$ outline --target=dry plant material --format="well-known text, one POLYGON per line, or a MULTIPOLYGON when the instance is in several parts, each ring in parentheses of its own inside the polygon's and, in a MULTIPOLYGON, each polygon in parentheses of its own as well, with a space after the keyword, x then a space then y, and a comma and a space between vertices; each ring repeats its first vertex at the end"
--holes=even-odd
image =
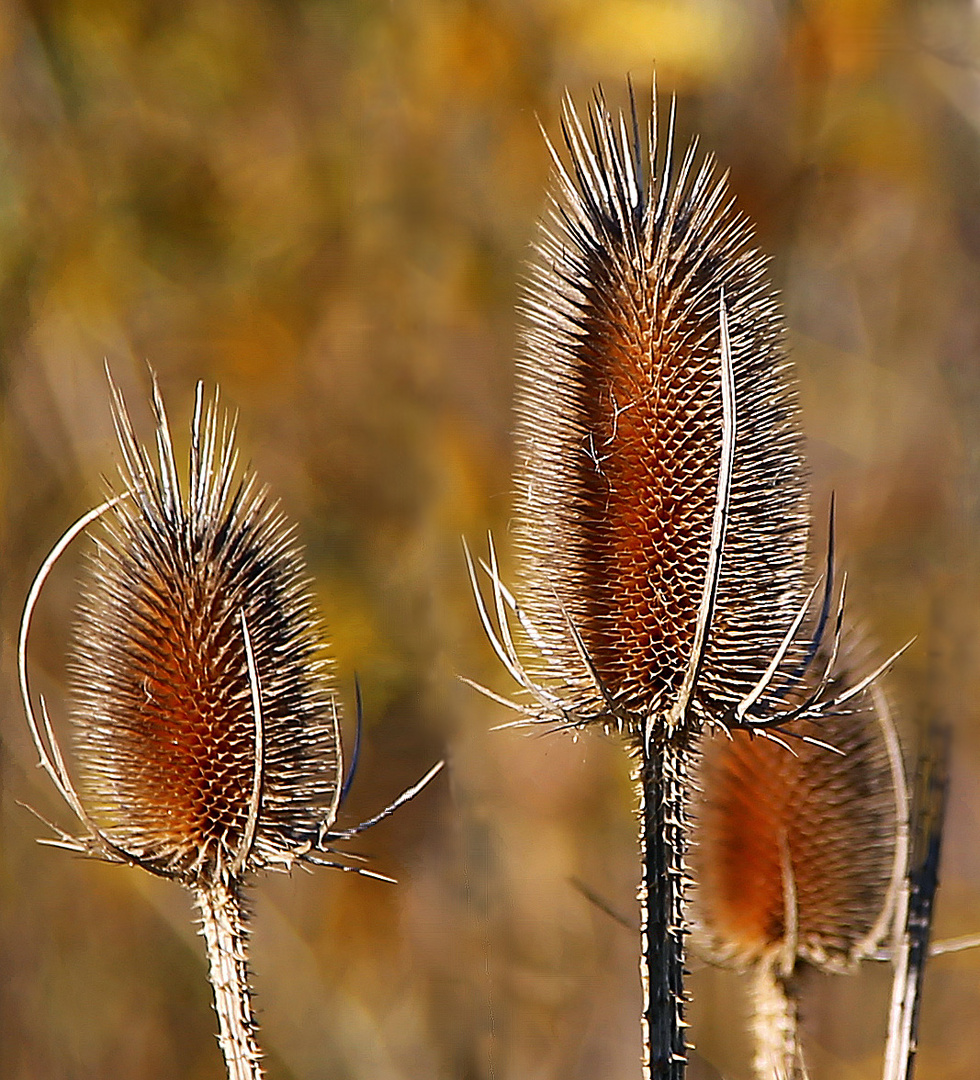
POLYGON ((584 121, 567 101, 562 124, 568 160, 555 151, 551 206, 525 293, 526 327, 518 360, 516 537, 522 565, 521 599, 502 583, 492 545, 486 570, 493 599, 487 604, 469 562, 481 617, 496 651, 521 691, 517 701, 490 694, 521 712, 522 720, 575 729, 592 724, 623 733, 636 757, 641 825, 641 963, 645 1076, 680 1078, 686 1063, 683 978, 687 857, 685 793, 698 735, 705 727, 750 728, 767 737, 799 720, 833 712, 862 691, 874 674, 851 688, 831 688, 828 668, 801 684, 830 621, 831 579, 810 585, 807 558, 810 522, 797 404, 784 346, 781 313, 765 278, 765 258, 752 246, 752 230, 709 158, 696 167, 696 143, 675 162, 673 110, 661 150, 654 97, 642 128, 636 108, 614 117, 599 94, 584 121), (524 636, 519 653, 510 624, 524 636))
MULTIPOLYGON (((859 961, 874 954, 891 929, 895 903, 906 874, 908 850, 908 805, 901 751, 883 693, 873 687, 854 699, 848 708, 817 720, 802 720, 794 730, 833 745, 836 753, 815 742, 794 744, 795 753, 743 731, 706 739, 696 773, 697 794, 693 796, 692 861, 696 883, 692 906, 697 950, 712 960, 751 973, 755 1072, 761 1080, 802 1080, 806 1073, 798 1031, 799 991, 808 967, 831 972, 852 971, 859 961)), ((847 669, 833 684, 847 685, 847 669)))
POLYGON ((252 474, 238 469, 234 421, 197 390, 186 491, 180 481, 167 415, 154 383, 157 464, 138 441, 121 395, 110 379, 113 415, 122 457, 116 493, 70 528, 42 566, 29 595, 21 629, 20 674, 25 707, 42 764, 84 828, 77 838, 57 829, 56 845, 102 859, 136 865, 190 888, 200 912, 219 1024, 219 1040, 231 1080, 251 1080, 262 1075, 248 980, 244 884, 258 870, 288 871, 298 862, 367 871, 335 862, 333 846, 388 814, 422 787, 440 766, 373 820, 350 830, 334 830, 342 789, 342 752, 336 695, 294 528, 252 474), (70 662, 70 701, 83 794, 76 792, 42 699, 40 724, 32 708, 25 660, 32 613, 47 574, 70 541, 97 521, 96 547, 87 564, 70 662))
POLYGON ((930 947, 934 902, 938 886, 942 840, 948 794, 951 733, 943 724, 933 723, 926 733, 925 744, 920 754, 913 801, 912 847, 907 882, 899 893, 896 916, 897 940, 893 958, 894 972, 883 1080, 912 1080, 917 1046, 918 1024, 925 964, 928 956, 975 947, 980 943, 974 934, 930 947))

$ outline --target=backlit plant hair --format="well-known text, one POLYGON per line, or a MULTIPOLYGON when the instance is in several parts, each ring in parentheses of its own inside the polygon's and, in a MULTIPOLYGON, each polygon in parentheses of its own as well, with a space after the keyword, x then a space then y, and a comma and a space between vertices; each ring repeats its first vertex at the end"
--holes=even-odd
POLYGON ((467 557, 481 619, 497 654, 520 689, 516 702, 486 691, 521 714, 521 721, 574 729, 595 725, 624 734, 637 760, 642 870, 641 904, 644 1076, 680 1078, 686 1070, 684 940, 689 932, 684 902, 688 879, 685 800, 698 734, 706 727, 745 728, 786 745, 794 721, 831 713, 862 692, 878 672, 849 687, 830 686, 842 616, 841 594, 827 664, 819 670, 813 658, 832 620, 832 551, 819 603, 808 573, 809 511, 801 438, 780 310, 765 277, 765 258, 752 246, 753 232, 709 158, 696 168, 697 143, 675 163, 673 104, 663 151, 659 145, 655 93, 642 129, 631 88, 629 114, 612 115, 599 92, 584 122, 568 99, 561 120, 568 162, 555 150, 550 213, 541 230, 524 297, 525 326, 518 358, 516 538, 524 586, 520 599, 502 583, 493 546, 484 565, 493 601, 485 603, 469 551, 467 557), (520 626, 520 652, 510 624, 520 626))
POLYGON ((288 871, 299 862, 382 876, 338 861, 335 846, 388 815, 424 787, 442 763, 373 819, 348 830, 334 827, 344 786, 339 708, 295 530, 251 472, 239 470, 234 421, 197 387, 186 490, 182 485, 163 401, 153 381, 157 464, 138 441, 121 395, 110 377, 113 418, 120 448, 119 488, 69 529, 43 563, 28 595, 19 638, 19 676, 24 705, 40 762, 83 828, 77 837, 52 826, 58 838, 44 842, 110 862, 132 864, 190 888, 200 913, 219 1025, 219 1040, 230 1080, 254 1080, 262 1074, 248 979, 246 914, 242 889, 257 870, 288 871), (37 719, 28 682, 27 649, 32 616, 44 582, 69 543, 96 523, 95 549, 87 561, 70 662, 70 712, 82 777, 81 794, 74 784, 42 698, 37 719))

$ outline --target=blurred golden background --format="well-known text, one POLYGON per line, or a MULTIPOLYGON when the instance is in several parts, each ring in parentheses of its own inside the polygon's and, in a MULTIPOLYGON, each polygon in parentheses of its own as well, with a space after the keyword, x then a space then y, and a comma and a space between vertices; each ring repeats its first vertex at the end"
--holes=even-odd
MULTIPOLYGON (((216 383, 241 416, 242 451, 300 526, 350 719, 355 671, 366 699, 364 750, 341 825, 368 817, 445 754, 449 769, 411 805, 355 843, 397 887, 332 871, 261 880, 255 889, 254 982, 271 1080, 630 1079, 639 1075, 639 986, 634 935, 582 897, 576 878, 632 919, 638 870, 629 764, 614 742, 490 730, 509 716, 457 681, 458 673, 506 689, 470 600, 459 537, 479 546, 489 527, 507 552, 515 308, 550 169, 538 122, 554 135, 564 87, 582 104, 599 80, 613 103, 625 101, 624 74, 677 94, 681 142, 697 131, 731 176, 783 294, 801 391, 819 521, 834 489, 853 617, 888 651, 919 635, 888 681, 910 755, 920 726, 934 716, 954 725, 955 747, 936 936, 980 932, 980 5, 906 0, 417 0, 413 3, 240 0, 8 0, 0 6, 0 488, 3 492, 0 885, 0 1074, 7 1080, 219 1078, 222 1074, 203 956, 182 890, 133 870, 90 863, 35 844, 44 831, 18 801, 69 824, 35 759, 15 690, 15 631, 30 578, 62 529, 99 499, 115 458, 103 361, 108 360, 145 439, 150 437, 147 363, 158 373, 175 430, 187 431, 195 380, 216 383)), ((813 1078, 878 1077, 890 972, 883 963, 854 976, 816 979, 806 1002, 805 1029, 813 1078)), ((979 1076, 980 952, 936 958, 926 973, 918 1078, 979 1076)), ((694 1078, 749 1076, 743 986, 735 976, 692 962, 694 1078)), ((59 721, 79 544, 53 576, 37 616, 31 671, 59 721)))

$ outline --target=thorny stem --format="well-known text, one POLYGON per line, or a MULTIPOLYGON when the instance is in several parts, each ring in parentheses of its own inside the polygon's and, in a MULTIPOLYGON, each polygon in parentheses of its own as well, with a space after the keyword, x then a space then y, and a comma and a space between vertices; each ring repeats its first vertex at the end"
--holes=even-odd
POLYGON ((639 772, 642 879, 639 896, 641 908, 641 940, 640 969, 643 992, 643 1080, 684 1080, 687 1056, 684 1016, 685 995, 683 987, 686 926, 683 911, 686 876, 685 857, 686 845, 685 794, 689 749, 669 741, 644 750, 639 772))
POLYGON ((256 1040, 256 1025, 251 1004, 247 965, 247 934, 241 898, 234 885, 219 883, 200 887, 195 890, 196 902, 200 910, 209 963, 209 977, 214 991, 214 1005, 219 1023, 218 1039, 226 1064, 228 1080, 260 1080, 263 1074, 260 1064, 261 1055, 256 1040))
POLYGON ((755 1040, 754 1071, 759 1080, 803 1080, 807 1077, 798 1040, 798 1004, 793 985, 794 975, 785 976, 780 970, 780 957, 773 957, 758 965, 753 977, 752 990, 753 1019, 752 1026, 755 1040))

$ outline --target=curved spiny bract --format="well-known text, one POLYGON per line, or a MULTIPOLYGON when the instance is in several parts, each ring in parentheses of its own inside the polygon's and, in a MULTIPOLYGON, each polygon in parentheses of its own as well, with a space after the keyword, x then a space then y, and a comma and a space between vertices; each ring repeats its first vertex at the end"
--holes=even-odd
POLYGON ((319 828, 334 821, 340 783, 339 731, 332 685, 321 656, 322 634, 311 606, 302 558, 292 527, 250 475, 238 476, 233 421, 219 413, 217 399, 204 408, 200 386, 193 423, 187 491, 181 485, 164 407, 154 387, 158 466, 137 440, 120 394, 113 388, 114 418, 122 452, 121 499, 104 514, 96 551, 90 559, 77 621, 70 679, 71 708, 90 812, 110 841, 148 869, 191 885, 237 877, 261 867, 288 868, 299 853, 317 842, 319 828))
MULTIPOLYGON (((883 1080, 911 1080, 917 1049, 917 1036, 925 964, 932 951, 929 947, 941 858, 944 823, 949 792, 951 735, 949 727, 933 719, 918 754, 910 820, 910 849, 908 875, 896 905, 896 941, 892 958, 894 971, 883 1075, 883 1080)), ((962 943, 969 947, 975 947, 976 938, 962 943)))
MULTIPOLYGON (((796 1026, 800 980, 807 968, 847 972, 876 950, 891 928, 895 902, 906 872, 908 849, 908 804, 901 753, 884 695, 877 687, 864 690, 841 709, 816 720, 798 720, 787 732, 827 743, 792 740, 792 750, 742 731, 706 739, 696 768, 692 812, 693 921, 698 951, 712 961, 752 973, 756 1074, 761 1080, 805 1076, 796 1026)), ((850 665, 841 663, 830 688, 849 685, 850 665)))
MULTIPOLYGON (((562 122, 571 165, 565 166, 557 153, 550 217, 541 234, 525 297, 526 324, 518 361, 517 541, 523 557, 526 609, 546 659, 533 678, 561 698, 564 723, 598 722, 657 740, 670 737, 679 720, 675 709, 696 642, 723 461, 723 312, 727 317, 737 423, 725 536, 715 598, 696 681, 680 720, 694 731, 713 719, 725 722, 752 685, 758 681, 805 599, 809 516, 795 394, 788 376, 780 312, 765 277, 765 260, 752 246, 752 226, 736 208, 710 157, 696 168, 693 145, 673 178, 672 125, 663 154, 657 144, 655 102, 644 138, 635 116, 614 118, 599 95, 587 118, 590 137, 569 101, 562 122)), ((784 661, 789 668, 799 664, 806 648, 794 641, 784 661)), ((542 708, 539 719, 555 719, 554 710, 542 708)))

